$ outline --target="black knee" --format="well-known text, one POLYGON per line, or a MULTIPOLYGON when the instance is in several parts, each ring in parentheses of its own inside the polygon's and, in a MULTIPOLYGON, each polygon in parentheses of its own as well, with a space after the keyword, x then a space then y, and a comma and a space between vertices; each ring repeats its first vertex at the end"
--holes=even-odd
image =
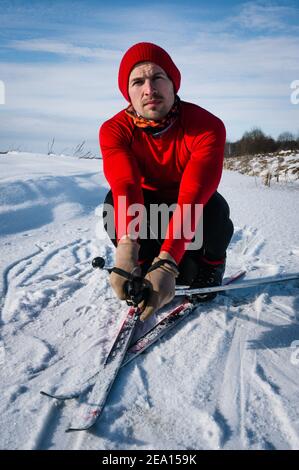
POLYGON ((117 247, 116 233, 114 221, 114 204, 112 192, 113 191, 109 190, 105 198, 103 205, 103 218, 104 228, 112 242, 117 247))

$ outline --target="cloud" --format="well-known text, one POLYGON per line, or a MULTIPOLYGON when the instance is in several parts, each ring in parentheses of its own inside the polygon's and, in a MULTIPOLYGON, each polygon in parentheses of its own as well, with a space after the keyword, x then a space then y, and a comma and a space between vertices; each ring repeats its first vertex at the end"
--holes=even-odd
MULTIPOLYGON (((248 2, 229 9, 225 8, 212 12, 207 4, 177 5, 170 10, 168 4, 133 7, 97 8, 90 9, 74 4, 72 24, 66 19, 60 22, 38 21, 40 10, 32 10, 32 16, 28 22, 23 20, 24 28, 17 28, 14 40, 6 40, 6 48, 2 48, 10 60, 2 61, 1 79, 6 85, 6 104, 0 108, 4 124, 0 129, 2 142, 13 140, 46 143, 56 135, 57 146, 74 145, 86 139, 94 151, 98 151, 97 131, 100 124, 127 105, 118 90, 117 77, 119 62, 124 51, 132 44, 141 40, 156 42, 168 51, 182 72, 181 98, 205 107, 223 119, 228 128, 229 138, 237 139, 256 122, 267 132, 275 135, 284 130, 297 131, 299 119, 299 106, 290 105, 290 83, 299 77, 299 41, 295 29, 287 30, 289 16, 296 17, 297 8, 257 2, 248 2)), ((47 12, 48 19, 55 14, 55 8, 47 12)), ((17 10, 14 16, 14 22, 23 12, 17 10)))
POLYGON ((97 59, 114 60, 119 58, 119 52, 111 49, 83 47, 77 46, 70 43, 44 39, 32 39, 30 40, 16 40, 9 43, 8 47, 16 50, 36 52, 52 53, 69 57, 87 58, 96 60, 97 59))
POLYGON ((240 25, 249 29, 260 30, 286 30, 287 27, 290 30, 289 20, 297 16, 298 18, 299 8, 267 2, 247 2, 241 6, 240 14, 236 18, 240 25))

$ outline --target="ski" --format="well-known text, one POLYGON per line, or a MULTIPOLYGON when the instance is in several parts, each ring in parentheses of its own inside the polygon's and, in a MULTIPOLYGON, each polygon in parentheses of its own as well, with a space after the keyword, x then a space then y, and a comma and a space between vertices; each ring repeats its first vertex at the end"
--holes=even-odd
POLYGON ((193 289, 189 288, 184 289, 176 290, 176 296, 190 296, 198 294, 203 294, 215 292, 219 292, 231 290, 236 290, 250 288, 266 284, 270 284, 277 283, 286 282, 299 279, 299 273, 292 273, 279 276, 266 277, 254 279, 249 279, 245 281, 235 284, 231 284, 227 285, 223 284, 220 286, 201 288, 197 288, 193 289))
MULTIPOLYGON (((135 343, 128 348, 121 367, 125 366, 138 356, 143 353, 160 338, 170 331, 170 330, 198 308, 202 304, 198 302, 192 303, 187 297, 181 304, 174 308, 161 320, 151 329, 137 340, 135 343)), ((247 273, 243 270, 238 272, 237 272, 222 282, 224 287, 228 286, 242 277, 247 273)))
POLYGON ((86 430, 92 427, 100 416, 105 405, 106 400, 120 368, 125 354, 133 334, 139 315, 139 309, 132 307, 129 311, 125 320, 109 353, 102 368, 97 377, 93 387, 86 401, 80 403, 78 412, 66 432, 75 431, 86 430))
MULTIPOLYGON (((88 429, 94 424, 100 415, 112 385, 116 377, 118 370, 129 363, 139 355, 146 351, 148 348, 199 307, 200 303, 192 303, 190 299, 191 295, 210 292, 221 292, 234 289, 241 289, 250 288, 261 285, 282 282, 299 279, 299 273, 288 274, 282 276, 253 279, 234 284, 234 282, 245 275, 246 271, 239 271, 224 281, 223 285, 218 287, 206 288, 200 289, 180 288, 176 290, 176 295, 184 295, 185 297, 181 304, 174 308, 159 322, 154 327, 141 337, 132 346, 130 343, 138 317, 136 313, 136 309, 131 308, 126 319, 104 364, 104 369, 97 372, 93 377, 96 381, 93 387, 87 403, 80 404, 80 412, 79 421, 69 427, 67 431, 83 430, 88 429), (128 326, 133 322, 132 329, 128 326), (98 397, 102 395, 103 398, 99 400, 98 397), (125 330, 130 333, 127 336, 125 330), (110 381, 106 377, 110 377, 110 381)), ((64 401, 78 398, 82 396, 82 392, 59 394, 57 395, 41 391, 40 394, 59 400, 64 401)))
MULTIPOLYGON (((143 352, 158 339, 171 329, 181 319, 182 319, 190 313, 191 309, 196 308, 199 304, 195 305, 185 299, 181 304, 169 312, 166 317, 159 322, 150 330, 136 341, 133 345, 129 346, 123 360, 121 367, 127 364, 136 357, 143 352)), ((55 399, 59 401, 66 401, 79 398, 84 392, 81 391, 57 394, 44 391, 40 391, 40 394, 47 397, 55 399)), ((245 275, 246 271, 240 271, 237 272, 225 280, 223 284, 227 285, 237 280, 245 275)), ((96 378, 101 372, 101 370, 88 379, 89 384, 88 388, 92 388, 92 380, 96 378)))

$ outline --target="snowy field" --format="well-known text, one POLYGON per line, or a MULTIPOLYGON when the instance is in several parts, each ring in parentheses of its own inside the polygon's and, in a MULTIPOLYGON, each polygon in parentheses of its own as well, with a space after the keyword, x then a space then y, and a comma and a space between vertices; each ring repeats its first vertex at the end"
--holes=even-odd
MULTIPOLYGON (((104 413, 92 431, 66 434, 65 429, 78 406, 75 400, 62 405, 40 395, 42 388, 52 392, 85 391, 108 351, 127 310, 126 306, 114 297, 105 273, 92 270, 90 262, 94 255, 106 256, 108 265, 113 263, 113 247, 104 235, 101 223, 101 205, 108 187, 101 169, 101 161, 22 153, 0 155, 0 228, 1 310, 0 369, 0 449, 295 449, 299 448, 299 282, 255 288, 218 296, 214 302, 197 307, 196 313, 146 353, 122 369, 109 397, 104 413)), ((229 202, 236 231, 228 253, 227 275, 246 267, 248 278, 299 271, 299 187, 294 183, 266 187, 256 182, 254 178, 226 171, 219 190, 229 202)))

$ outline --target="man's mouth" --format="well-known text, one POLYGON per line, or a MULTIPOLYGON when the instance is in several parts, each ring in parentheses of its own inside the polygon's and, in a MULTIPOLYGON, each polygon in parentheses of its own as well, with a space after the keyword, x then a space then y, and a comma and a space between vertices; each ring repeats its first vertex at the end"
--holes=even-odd
POLYGON ((145 106, 150 105, 156 105, 158 104, 163 100, 159 99, 153 99, 155 100, 151 100, 145 103, 145 106))

